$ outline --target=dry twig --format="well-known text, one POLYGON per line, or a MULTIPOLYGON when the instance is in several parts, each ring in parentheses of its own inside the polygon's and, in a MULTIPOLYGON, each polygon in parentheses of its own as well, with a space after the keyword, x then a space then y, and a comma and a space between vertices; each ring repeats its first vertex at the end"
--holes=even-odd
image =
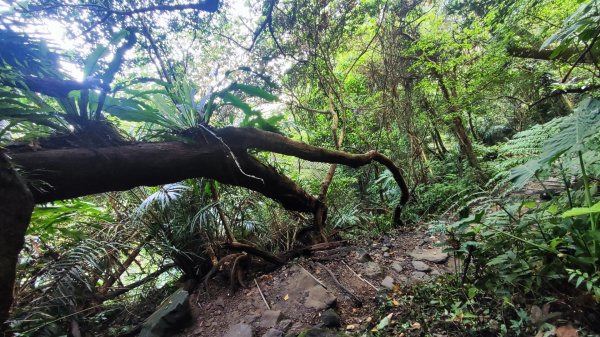
POLYGON ((299 264, 297 265, 301 268, 318 283, 326 289, 327 289, 327 286, 322 282, 318 279, 312 274, 301 265, 299 264))
POLYGON ((268 310, 271 310, 270 306, 264 296, 255 278, 254 281, 261 296, 268 310))
POLYGON ((318 262, 315 263, 326 271, 327 271, 337 286, 350 296, 355 306, 359 307, 362 306, 362 300, 352 292, 340 283, 339 281, 330 269, 329 269, 322 264, 318 262))
POLYGON ((377 291, 379 291, 379 288, 376 287, 371 283, 367 280, 363 278, 353 270, 352 270, 350 266, 347 265, 345 261, 342 261, 342 262, 354 275, 377 291))

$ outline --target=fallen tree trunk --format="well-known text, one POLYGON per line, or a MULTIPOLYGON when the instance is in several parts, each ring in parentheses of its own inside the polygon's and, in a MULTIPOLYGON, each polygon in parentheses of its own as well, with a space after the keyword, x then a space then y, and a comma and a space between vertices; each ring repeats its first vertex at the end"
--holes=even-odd
POLYGON ((177 142, 142 143, 95 148, 70 148, 10 153, 13 162, 22 169, 30 185, 36 204, 111 191, 123 191, 139 186, 152 186, 180 181, 187 178, 202 177, 213 179, 224 183, 251 189, 280 202, 286 209, 304 212, 314 212, 318 204, 317 199, 303 190, 291 180, 247 154, 248 148, 293 156, 310 161, 341 164, 353 167, 360 167, 376 161, 382 164, 391 171, 402 192, 401 205, 408 201, 408 189, 399 168, 389 159, 375 151, 362 154, 354 154, 322 148, 295 141, 275 133, 249 128, 226 127, 213 133, 220 139, 207 141, 202 144, 188 144, 177 142))
MULTIPOLYGON (((246 152, 251 149, 288 155, 311 161, 360 167, 378 161, 391 171, 402 193, 401 201, 396 210, 394 220, 398 222, 401 208, 408 200, 408 189, 400 170, 392 161, 374 150, 363 154, 354 154, 320 148, 292 140, 278 134, 250 128, 225 128, 214 131, 202 126, 205 131, 195 134, 196 143, 168 142, 120 144, 95 148, 81 147, 8 152, 9 157, 25 178, 36 204, 112 191, 123 191, 139 186, 150 186, 171 183, 190 178, 206 177, 224 183, 251 189, 279 202, 285 208, 289 210, 311 213, 317 217, 326 210, 325 205, 288 178, 269 166, 262 163, 246 152)), ((10 231, 9 235, 0 235, 0 249, 10 250, 3 258, 0 268, 0 281, 4 292, 0 298, 0 318, 4 321, 12 302, 10 294, 14 280, 14 270, 32 208, 31 196, 24 184, 21 189, 8 178, 9 186, 2 189, 2 198, 13 201, 0 204, 0 211, 8 215, 0 217, 0 231, 10 231)))

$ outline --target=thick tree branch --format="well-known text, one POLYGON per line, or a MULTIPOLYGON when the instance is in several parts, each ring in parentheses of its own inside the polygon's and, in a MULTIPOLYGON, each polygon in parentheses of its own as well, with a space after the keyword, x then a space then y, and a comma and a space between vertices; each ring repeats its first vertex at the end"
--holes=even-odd
MULTIPOLYGON (((553 49, 538 49, 531 47, 525 47, 509 46, 506 50, 509 55, 514 57, 535 59, 548 61, 552 60, 556 60, 564 62, 572 61, 573 57, 579 56, 581 52, 573 48, 569 48, 561 52, 560 54, 553 58, 551 56, 554 51, 553 49)), ((581 60, 580 59, 579 63, 593 63, 593 58, 589 54, 581 60)))
POLYGON ((528 105, 530 109, 538 104, 539 104, 548 99, 566 94, 572 94, 583 93, 596 90, 600 88, 600 85, 591 85, 587 86, 583 86, 575 88, 573 88, 559 89, 554 91, 548 95, 528 105))
POLYGON ((364 154, 351 154, 343 151, 331 150, 314 146, 293 140, 278 134, 273 133, 251 128, 243 128, 227 127, 217 131, 216 134, 224 139, 225 142, 233 149, 254 149, 278 153, 292 156, 309 161, 340 164, 356 168, 372 163, 373 161, 378 162, 391 171, 402 193, 401 204, 404 205, 408 200, 409 196, 409 192, 400 170, 391 160, 376 151, 370 151, 364 154))
POLYGON ((106 13, 104 15, 117 15, 130 16, 136 14, 151 12, 168 12, 186 10, 196 10, 210 12, 216 12, 219 7, 219 0, 206 0, 193 3, 169 5, 154 5, 146 7, 129 10, 115 10, 99 4, 59 4, 48 6, 32 6, 24 12, 31 13, 41 11, 45 11, 54 10, 61 7, 70 8, 86 9, 90 11, 106 13))
POLYGON ((71 148, 15 153, 9 153, 14 163, 20 167, 30 183, 36 204, 111 191, 121 191, 144 185, 149 186, 170 183, 196 177, 204 177, 217 180, 224 183, 248 188, 280 202, 286 209, 304 212, 314 212, 320 204, 317 199, 303 190, 291 180, 247 154, 245 150, 254 149, 293 156, 310 161, 341 164, 353 167, 360 167, 375 161, 384 165, 392 172, 402 192, 401 206, 408 201, 408 191, 400 170, 386 157, 375 151, 362 154, 354 154, 320 148, 296 141, 277 134, 256 129, 227 127, 214 132, 229 148, 216 141, 200 144, 187 144, 176 142, 144 143, 94 148, 71 148))
POLYGON ((7 327, 4 323, 8 317, 9 311, 13 301, 13 287, 16 274, 16 266, 19 253, 24 243, 24 238, 29 222, 33 208, 33 200, 32 195, 7 159, 4 154, 0 153, 0 335, 3 335, 7 327))

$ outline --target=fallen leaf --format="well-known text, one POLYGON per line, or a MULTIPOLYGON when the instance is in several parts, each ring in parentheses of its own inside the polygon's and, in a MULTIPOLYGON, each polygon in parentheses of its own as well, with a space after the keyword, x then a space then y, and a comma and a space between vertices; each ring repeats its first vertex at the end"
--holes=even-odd
POLYGON ((353 325, 351 324, 346 326, 346 330, 354 330, 356 327, 353 325))
POLYGON ((377 329, 376 331, 383 329, 389 325, 390 323, 391 318, 393 315, 393 313, 390 313, 390 314, 383 318, 376 327, 375 329, 377 329))
POLYGON ((411 329, 416 330, 421 329, 421 327, 420 323, 416 322, 411 325, 411 329))
POLYGON ((395 299, 394 300, 393 298, 392 303, 394 306, 398 306, 401 304, 395 299))
POLYGON ((286 301, 289 299, 289 294, 286 294, 283 299, 286 301))
POLYGON ((577 329, 576 329, 570 325, 569 325, 558 327, 555 329, 555 333, 557 337, 579 337, 578 333, 577 329))

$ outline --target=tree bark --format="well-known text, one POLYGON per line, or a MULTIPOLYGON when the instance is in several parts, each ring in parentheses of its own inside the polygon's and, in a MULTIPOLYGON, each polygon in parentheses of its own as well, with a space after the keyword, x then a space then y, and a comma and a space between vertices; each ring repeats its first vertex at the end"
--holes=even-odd
POLYGON ((180 181, 188 178, 201 177, 214 179, 223 183, 244 187, 258 192, 281 203, 286 209, 304 212, 314 212, 318 203, 317 199, 303 190, 288 178, 280 174, 273 168, 265 165, 245 152, 249 149, 273 152, 293 156, 310 161, 341 164, 356 168, 377 161, 391 170, 402 192, 402 205, 408 201, 408 190, 399 168, 387 158, 374 150, 363 154, 354 154, 322 148, 295 141, 278 134, 251 128, 226 127, 215 132, 219 141, 210 141, 203 144, 187 144, 176 142, 142 143, 95 148, 65 148, 27 152, 9 153, 14 163, 23 169, 30 185, 36 204, 112 191, 123 191, 138 186, 152 186, 180 181))
POLYGON ((32 195, 27 187, 12 166, 5 155, 0 152, 0 336, 4 336, 8 327, 4 323, 8 318, 9 313, 13 300, 13 287, 16 275, 16 266, 18 259, 18 255, 23 246, 25 233, 29 223, 34 204, 32 195))
MULTIPOLYGON (((539 49, 531 47, 525 47, 509 46, 507 49, 507 53, 511 56, 516 57, 550 61, 552 60, 556 60, 564 62, 568 62, 573 61, 573 58, 577 58, 582 52, 572 48, 568 48, 552 59, 551 56, 555 49, 539 49)), ((594 59, 588 54, 587 56, 583 58, 580 62, 583 63, 593 63, 594 59)))
POLYGON ((468 136, 461 117, 460 116, 456 116, 452 119, 453 127, 454 131, 459 141, 460 148, 462 153, 466 156, 470 166, 474 168, 479 169, 479 164, 476 156, 473 149, 472 144, 468 136))
POLYGON ((408 200, 409 192, 400 169, 390 160, 376 151, 360 154, 352 154, 340 151, 324 149, 295 141, 278 134, 251 128, 240 128, 228 127, 201 135, 204 141, 193 144, 174 142, 140 143, 90 148, 68 148, 23 152, 9 152, 12 162, 20 168, 27 180, 30 189, 22 182, 3 154, 0 161, 0 321, 6 321, 12 301, 12 289, 15 277, 15 267, 33 207, 33 202, 42 203, 112 191, 122 191, 144 185, 149 186, 171 183, 190 178, 203 177, 254 190, 281 203, 285 209, 311 213, 319 217, 324 208, 322 203, 272 167, 265 165, 247 153, 249 149, 273 152, 297 157, 305 160, 358 167, 378 161, 391 171, 402 192, 401 200, 396 210, 394 221, 398 221, 402 207, 408 200))

